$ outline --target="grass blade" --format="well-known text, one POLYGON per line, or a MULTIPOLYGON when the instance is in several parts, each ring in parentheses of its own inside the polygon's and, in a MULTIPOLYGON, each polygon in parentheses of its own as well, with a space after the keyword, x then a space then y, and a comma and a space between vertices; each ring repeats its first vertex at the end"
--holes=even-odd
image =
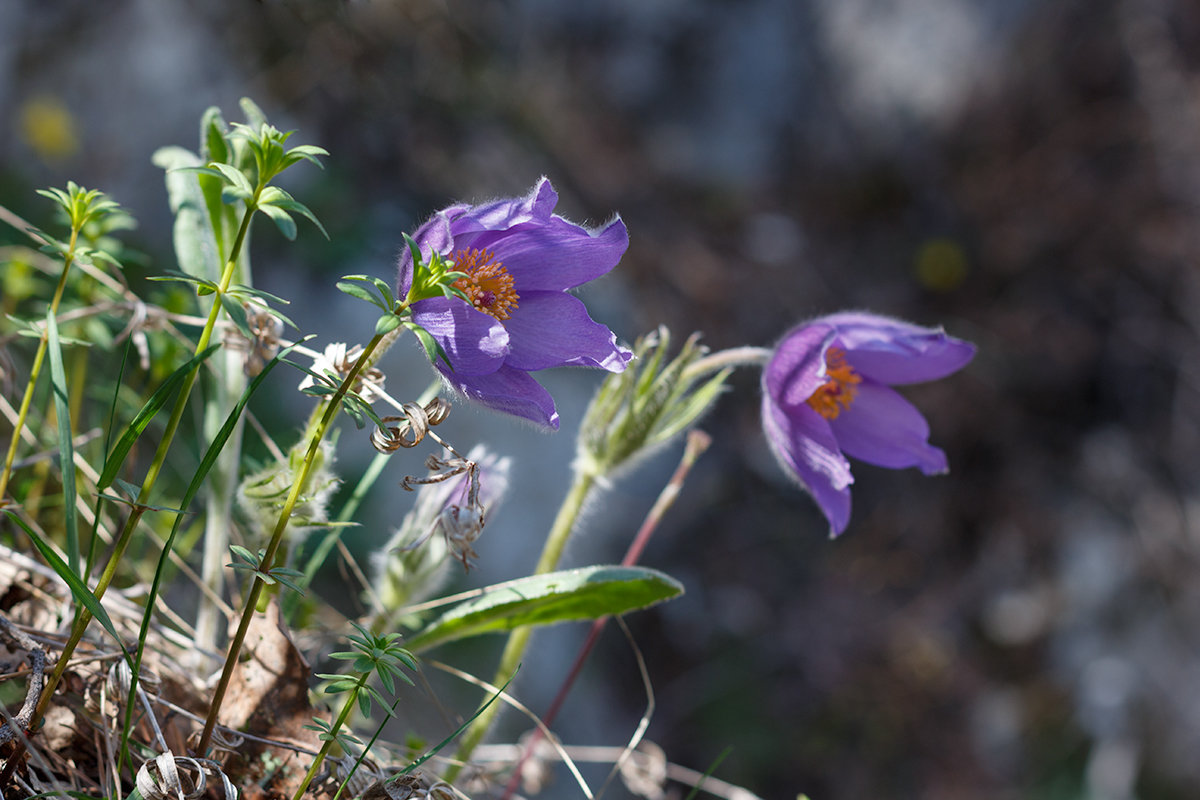
POLYGON ((432 757, 462 734, 473 721, 478 717, 503 694, 515 676, 515 674, 500 687, 498 691, 479 707, 471 717, 465 721, 452 733, 431 749, 402 770, 398 774, 408 774, 432 757))
POLYGON ((47 312, 48 351, 51 377, 51 388, 54 402, 58 436, 58 445, 63 495, 63 508, 67 558, 67 564, 75 575, 80 575, 80 550, 78 534, 78 520, 76 506, 76 476, 67 385, 60 341, 53 312, 47 312))
POLYGON ((124 645, 105 609, 83 582, 58 555, 51 546, 34 531, 11 509, 3 510, 23 529, 46 562, 67 585, 77 602, 84 606, 115 640, 120 648, 124 651, 124 645))
MULTIPOLYGON (((280 360, 296 345, 292 345, 277 354, 250 383, 218 432, 202 458, 179 504, 179 511, 161 551, 147 599, 131 671, 132 677, 129 693, 132 697, 136 688, 145 645, 162 577, 169 562, 169 556, 186 515, 186 510, 194 499, 231 435, 249 400, 280 360)), ((128 703, 126 710, 120 752, 122 756, 128 751, 128 739, 132 729, 132 714, 136 704, 128 703)))
POLYGON ((175 387, 185 379, 189 373, 218 349, 220 345, 212 345, 188 361, 171 374, 153 394, 126 429, 107 459, 97 487, 100 491, 111 485, 130 450, 152 419, 168 400, 175 387))

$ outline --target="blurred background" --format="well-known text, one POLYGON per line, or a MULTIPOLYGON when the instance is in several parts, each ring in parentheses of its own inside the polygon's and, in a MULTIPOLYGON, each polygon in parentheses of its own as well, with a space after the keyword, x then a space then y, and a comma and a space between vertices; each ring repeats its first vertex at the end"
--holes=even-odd
MULTIPOLYGON (((656 690, 649 735, 673 761, 703 771, 730 748, 715 774, 769 798, 1186 798, 1200 795, 1200 488, 1199 455, 1200 6, 1185 0, 620 0, 602 3, 321 0, 56 0, 4 0, 0 12, 0 204, 39 221, 49 208, 32 190, 72 180, 110 193, 142 223, 126 240, 148 255, 149 271, 175 268, 162 174, 149 157, 161 145, 196 147, 199 115, 214 103, 237 122, 239 97, 252 96, 275 124, 331 151, 325 172, 299 167, 291 189, 326 224, 331 241, 304 227, 295 245, 260 223, 253 246, 256 284, 294 301, 287 313, 323 342, 367 339, 360 307, 332 289, 337 276, 360 271, 390 279, 401 235, 445 203, 522 193, 545 173, 561 193, 560 214, 598 224, 619 211, 632 235, 622 266, 583 293, 594 313, 628 342, 663 322, 680 338, 697 329, 712 348, 770 344, 804 317, 861 307, 946 329, 979 345, 980 356, 960 375, 906 392, 926 414, 953 472, 935 479, 857 465, 851 528, 834 542, 813 503, 775 468, 759 430, 757 374, 744 373, 703 426, 716 437, 642 561, 684 581, 685 597, 628 619, 656 690)), ((528 572, 563 490, 575 427, 600 375, 568 371, 547 376, 563 416, 563 432, 546 437, 487 413, 457 408, 449 436, 464 449, 479 439, 516 458, 512 494, 479 543, 480 568, 458 582, 471 587, 528 572)), ((647 703, 628 642, 611 629, 561 721, 566 742, 619 745, 631 735, 647 703)), ((679 454, 668 451, 595 502, 569 563, 617 562, 679 454)), ((516 687, 535 711, 545 708, 585 631, 565 627, 542 633, 516 687)), ((410 502, 396 490, 376 498, 355 547, 382 539, 410 502)), ((425 387, 428 370, 411 344, 390 355, 389 389, 425 387)), ((352 476, 370 453, 343 440, 341 466, 352 476)), ((510 741, 524 726, 515 716, 498 738, 510 741)), ((480 675, 490 676, 493 653, 481 649, 480 675)), ((295 424, 302 424, 305 399, 294 396, 295 424)), ((415 457, 389 476, 421 470, 415 457)), ((577 796, 563 781, 549 795, 577 796)))

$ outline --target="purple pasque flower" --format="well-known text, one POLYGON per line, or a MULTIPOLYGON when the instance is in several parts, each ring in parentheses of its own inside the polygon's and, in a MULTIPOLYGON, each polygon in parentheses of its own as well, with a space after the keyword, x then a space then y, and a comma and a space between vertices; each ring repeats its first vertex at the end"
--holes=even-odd
MULTIPOLYGON (((528 373, 568 365, 598 367, 613 372, 622 372, 633 353, 618 345, 613 331, 591 319, 583 303, 566 291, 610 272, 629 244, 626 228, 618 217, 597 229, 587 229, 552 213, 558 198, 548 179, 542 178, 526 196, 477 205, 457 204, 436 213, 412 237, 426 263, 436 255, 454 261, 454 270, 468 274, 454 283, 472 299, 470 305, 457 297, 432 297, 412 303, 413 319, 442 346, 450 362, 434 363, 447 383, 458 392, 484 405, 556 430, 559 422, 552 396, 528 373)), ((411 253, 406 248, 399 261, 399 297, 407 297, 413 284, 414 266, 411 253)))
POLYGON ((853 481, 847 456, 888 468, 919 467, 926 475, 947 472, 946 453, 928 443, 929 427, 921 413, 890 386, 928 381, 950 375, 970 362, 976 350, 973 344, 947 335, 940 329, 927 328, 864 312, 844 312, 814 319, 791 330, 780 342, 764 368, 762 412, 766 437, 779 463, 810 492, 829 521, 834 537, 845 529, 850 515, 850 485, 853 481))

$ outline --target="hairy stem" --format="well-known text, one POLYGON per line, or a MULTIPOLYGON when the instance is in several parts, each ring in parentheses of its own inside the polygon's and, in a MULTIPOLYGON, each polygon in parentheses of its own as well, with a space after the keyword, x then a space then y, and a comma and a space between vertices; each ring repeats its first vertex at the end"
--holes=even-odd
MULTIPOLYGON (((271 569, 292 513, 307 482, 323 439, 340 408, 342 401, 384 336, 377 334, 370 341, 335 393, 326 403, 324 413, 313 431, 309 446, 280 514, 260 563, 260 569, 267 571, 271 569)), ((231 681, 249 627, 265 584, 260 575, 256 574, 246 598, 238 627, 230 643, 221 677, 216 687, 197 750, 203 756, 207 751, 222 703, 231 681)))
POLYGON ((314 759, 310 767, 294 795, 292 800, 300 800, 318 772, 329 751, 335 743, 336 735, 346 721, 355 705, 360 691, 365 685, 370 673, 362 673, 359 678, 357 684, 350 692, 332 727, 328 733, 328 737, 314 759))
POLYGON ((683 371, 681 378, 685 380, 690 378, 703 376, 727 367, 750 366, 764 366, 769 360, 773 352, 771 349, 751 346, 730 348, 713 353, 696 360, 683 371))

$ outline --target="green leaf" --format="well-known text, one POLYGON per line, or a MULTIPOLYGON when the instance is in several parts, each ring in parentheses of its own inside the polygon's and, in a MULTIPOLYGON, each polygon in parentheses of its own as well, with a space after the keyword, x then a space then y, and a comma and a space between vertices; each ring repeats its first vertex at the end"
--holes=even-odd
POLYGON ((319 168, 323 169, 323 165, 317 157, 329 155, 328 151, 321 147, 313 145, 300 145, 287 151, 286 158, 286 162, 289 166, 301 159, 307 160, 314 164, 319 168))
POLYGON ((292 591, 304 595, 304 590, 292 580, 279 574, 277 570, 272 570, 266 575, 281 585, 292 591))
POLYGON ((42 539, 11 509, 0 509, 10 517, 17 525, 23 529, 42 556, 59 577, 67 584, 75 599, 89 611, 101 624, 123 651, 124 645, 105 609, 82 581, 58 555, 50 545, 42 539))
POLYGON ((239 100, 239 105, 246 120, 246 126, 256 130, 267 124, 267 118, 265 114, 257 104, 253 100, 248 97, 244 97, 239 100))
POLYGON ((76 476, 67 385, 56 321, 52 311, 47 311, 48 353, 50 362, 51 382, 57 424, 59 456, 63 491, 63 509, 67 551, 67 564, 76 575, 80 575, 80 555, 78 533, 78 519, 76 507, 76 476))
POLYGON ((115 268, 123 270, 124 266, 119 260, 107 252, 97 249, 90 249, 85 252, 95 261, 100 261, 115 267, 115 268))
POLYGON ((243 172, 235 167, 228 164, 217 162, 210 162, 207 168, 217 171, 225 180, 230 188, 234 189, 241 195, 245 197, 253 197, 254 189, 249 180, 243 172))
POLYGON ((203 160, 228 163, 229 159, 228 145, 225 139, 226 126, 219 108, 215 106, 211 106, 202 114, 200 132, 201 150, 200 154, 203 160))
POLYGON ((245 296, 261 299, 285 305, 290 304, 290 301, 264 290, 241 284, 232 284, 227 291, 229 294, 240 297, 245 296))
POLYGON ((297 229, 296 224, 289 213, 276 205, 260 203, 257 210, 265 214, 273 220, 283 236, 290 241, 294 241, 297 234, 297 229))
POLYGON ((176 260, 184 273, 211 281, 219 279, 223 265, 212 224, 200 173, 209 173, 224 181, 220 172, 203 168, 199 157, 181 147, 164 147, 155 152, 152 158, 154 164, 165 170, 165 180, 170 208, 174 216, 173 239, 176 260))
POLYGON ((402 324, 402 320, 394 314, 385 314, 378 318, 375 327, 375 335, 382 336, 394 330, 402 324))
MULTIPOLYGON (((170 168, 172 172, 190 174, 204 175, 217 178, 224 183, 228 182, 224 173, 213 167, 205 166, 201 164, 189 164, 191 165, 175 166, 170 168)), ((185 150, 184 152, 190 152, 185 150)))
POLYGON ((192 277, 185 274, 171 270, 167 270, 163 275, 157 276, 149 276, 147 279, 151 281, 162 282, 178 282, 190 284, 197 287, 197 292, 203 294, 210 294, 215 292, 219 288, 218 284, 213 281, 201 278, 192 277))
POLYGON ((391 311, 381 304, 380 300, 363 286, 344 280, 336 283, 336 288, 346 294, 373 304, 380 308, 387 313, 391 311))
POLYGON ((484 594, 456 605, 407 641, 408 649, 415 652, 446 642, 487 633, 502 632, 524 625, 546 625, 573 620, 588 620, 644 608, 682 594, 683 586, 663 573, 645 567, 593 566, 522 578, 485 590, 484 594))
POLYGON ((243 305, 234 298, 227 294, 223 293, 220 296, 221 305, 242 335, 253 342, 254 335, 249 326, 248 315, 243 305))
POLYGON ((392 294, 390 285, 385 281, 376 277, 372 277, 371 282, 384 300, 387 307, 392 308, 395 304, 395 299, 392 294))
POLYGON ((355 689, 358 685, 357 680, 345 678, 333 682, 324 689, 324 693, 329 694, 337 694, 355 689))
POLYGON ((221 192, 221 199, 223 204, 231 205, 239 201, 249 201, 252 197, 252 193, 240 187, 234 186, 225 186, 221 192))
POLYGON ((312 222, 317 227, 328 241, 328 234, 322 225, 312 212, 304 205, 295 200, 292 196, 285 191, 276 187, 272 186, 265 189, 260 196, 259 205, 268 205, 299 214, 312 222))
POLYGON ((102 490, 111 485, 133 445, 179 384, 186 378, 188 374, 218 349, 220 345, 212 345, 175 370, 152 395, 125 430, 106 460, 97 488, 102 490))
POLYGON ((441 345, 422 327, 410 321, 402 323, 406 328, 414 333, 418 339, 431 363, 436 363, 440 358, 452 372, 453 366, 441 345))
POLYGON ((257 568, 260 562, 258 557, 247 548, 239 545, 230 545, 229 548, 235 556, 247 563, 257 568))

